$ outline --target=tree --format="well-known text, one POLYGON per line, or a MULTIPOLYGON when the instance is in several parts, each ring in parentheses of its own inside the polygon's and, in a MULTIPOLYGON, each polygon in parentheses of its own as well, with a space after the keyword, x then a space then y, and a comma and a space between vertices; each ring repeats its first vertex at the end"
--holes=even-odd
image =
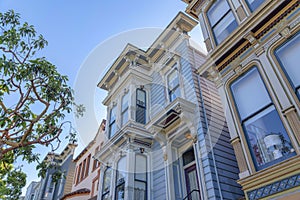
POLYGON ((36 53, 44 48, 48 44, 42 35, 37 35, 34 27, 26 22, 21 24, 20 15, 11 10, 5 13, 0 13, 0 50, 2 54, 0 57, 0 166, 11 166, 4 170, 0 171, 0 177, 7 179, 6 186, 15 186, 9 178, 17 176, 24 177, 18 170, 11 167, 16 159, 20 157, 28 162, 39 161, 39 155, 33 154, 33 150, 37 144, 49 146, 54 150, 53 144, 60 144, 59 137, 63 130, 63 126, 68 122, 64 121, 65 114, 71 112, 74 105, 80 116, 84 110, 83 105, 77 106, 74 102, 73 93, 71 87, 67 84, 68 78, 58 72, 56 67, 44 57, 38 57, 36 53))

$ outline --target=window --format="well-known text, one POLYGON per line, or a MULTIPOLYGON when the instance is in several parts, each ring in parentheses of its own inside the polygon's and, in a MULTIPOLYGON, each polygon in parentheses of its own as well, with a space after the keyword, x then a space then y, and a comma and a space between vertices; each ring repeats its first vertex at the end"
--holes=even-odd
POLYGON ((300 42, 300 34, 297 34, 297 35, 281 46, 277 49, 276 48, 275 54, 283 70, 287 76, 295 92, 299 99, 300 99, 300 68, 298 62, 299 62, 300 42))
POLYGON ((89 173, 89 169, 90 165, 91 154, 90 153, 87 159, 86 165, 85 176, 83 177, 87 177, 89 173))
POLYGON ((262 169, 284 160, 296 154, 295 153, 287 133, 272 101, 256 67, 255 66, 231 84, 231 89, 235 102, 245 134, 255 165, 258 170, 262 169))
POLYGON ((134 190, 134 199, 145 200, 147 199, 147 157, 139 154, 136 155, 135 168, 135 178, 134 185, 135 183, 134 190))
POLYGON ((80 177, 82 165, 82 163, 80 163, 78 169, 77 174, 77 178, 76 183, 77 185, 80 181, 80 177))
POLYGON ((141 89, 137 89, 136 92, 136 122, 138 122, 144 124, 146 123, 146 93, 145 91, 141 89))
POLYGON ((117 166, 116 177, 116 183, 115 196, 115 200, 124 200, 125 196, 125 190, 126 172, 126 157, 122 157, 119 161, 117 166))
POLYGON ((126 93, 122 98, 121 114, 121 119, 122 125, 126 124, 126 123, 128 120, 128 115, 129 99, 129 93, 126 93))
POLYGON ((207 16, 211 26, 215 39, 217 45, 219 44, 225 39, 236 29, 238 25, 227 1, 225 0, 217 0, 209 9, 207 13, 207 16))
MULTIPOLYGON (((94 159, 93 163, 93 167, 92 171, 96 170, 100 165, 100 162, 96 159, 94 159)), ((99 151, 100 147, 99 145, 95 150, 94 156, 95 155, 97 155, 95 154, 99 151)))
POLYGON ((106 200, 109 199, 110 188, 111 182, 112 169, 109 166, 105 171, 104 173, 103 180, 102 196, 102 200, 106 200))
POLYGON ((109 128, 109 138, 113 137, 113 136, 116 132, 117 128, 116 130, 116 106, 115 106, 111 109, 110 113, 109 128))
POLYGON ((86 163, 86 159, 84 159, 82 166, 81 176, 80 177, 80 181, 82 181, 85 177, 85 171, 86 163))
POLYGON ((175 68, 168 76, 167 81, 168 79, 168 93, 170 102, 174 101, 177 97, 180 97, 180 92, 178 70, 175 68))
POLYGON ((252 12, 256 10, 264 1, 265 0, 246 0, 247 3, 249 7, 252 12))

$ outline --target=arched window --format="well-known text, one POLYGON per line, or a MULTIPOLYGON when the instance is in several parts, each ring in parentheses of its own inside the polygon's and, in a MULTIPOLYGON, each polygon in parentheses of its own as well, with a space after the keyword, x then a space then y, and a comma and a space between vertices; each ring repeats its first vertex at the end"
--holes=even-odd
POLYGON ((115 200, 124 200, 125 196, 125 183, 127 175, 126 168, 126 157, 122 157, 118 162, 117 166, 116 177, 116 183, 115 196, 115 200))
POLYGON ((121 113, 121 119, 122 125, 126 124, 126 123, 128 120, 128 116, 129 100, 129 92, 125 94, 122 98, 121 113))
POLYGON ((265 168, 282 161, 290 157, 295 155, 290 139, 286 131, 275 107, 271 99, 257 68, 258 67, 253 67, 231 84, 231 89, 240 118, 241 123, 243 127, 250 151, 252 155, 255 165, 258 170, 265 168))
POLYGON ((103 180, 102 195, 102 200, 105 200, 109 198, 110 188, 111 182, 111 178, 112 170, 109 166, 105 171, 104 173, 103 180))
POLYGON ((287 76, 291 85, 299 99, 300 99, 300 68, 298 62, 299 62, 300 42, 300 34, 298 33, 297 35, 292 38, 275 50, 275 54, 283 70, 287 76))
POLYGON ((113 136, 116 132, 117 131, 116 122, 116 107, 118 106, 113 106, 111 110, 110 111, 109 126, 109 138, 113 137, 113 136))
POLYGON ((146 93, 145 91, 141 89, 137 89, 136 92, 136 122, 143 123, 141 124, 146 124, 146 93))
POLYGON ((135 158, 135 180, 134 185, 135 183, 134 190, 134 199, 145 200, 147 199, 147 160, 146 156, 138 154, 137 154, 135 158))
POLYGON ((219 44, 229 36, 238 26, 238 25, 235 18, 233 13, 227 1, 225 0, 217 0, 209 9, 207 12, 207 16, 210 23, 215 40, 217 45, 219 44))

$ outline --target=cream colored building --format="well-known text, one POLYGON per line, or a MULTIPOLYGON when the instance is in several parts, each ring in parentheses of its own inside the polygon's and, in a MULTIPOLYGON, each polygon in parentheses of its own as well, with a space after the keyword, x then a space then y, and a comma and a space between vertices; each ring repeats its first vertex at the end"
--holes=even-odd
POLYGON ((90 142, 80 154, 72 161, 76 163, 75 172, 73 179, 72 188, 71 192, 65 195, 61 200, 92 200, 97 199, 97 195, 99 182, 100 166, 100 162, 96 160, 94 156, 101 148, 105 139, 104 133, 105 129, 105 120, 103 120, 94 139, 90 142))
POLYGON ((300 26, 300 15, 299 0, 213 0, 209 1, 199 0, 183 0, 188 4, 186 12, 197 19, 200 23, 208 53, 208 59, 198 71, 199 75, 209 78, 215 82, 222 100, 230 133, 231 139, 239 165, 239 178, 238 182, 243 188, 247 199, 300 199, 300 124, 299 119, 300 107, 300 36, 299 32, 300 26))

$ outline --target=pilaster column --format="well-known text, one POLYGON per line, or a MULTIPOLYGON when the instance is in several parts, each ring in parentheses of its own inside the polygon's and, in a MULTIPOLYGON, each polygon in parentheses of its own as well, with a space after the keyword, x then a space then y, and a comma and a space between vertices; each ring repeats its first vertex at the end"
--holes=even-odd
POLYGON ((173 200, 175 199, 174 182, 173 174, 172 161, 172 152, 171 145, 169 144, 165 145, 167 146, 162 147, 162 148, 164 155, 163 154, 164 158, 165 171, 166 189, 166 200, 173 200))
POLYGON ((239 176, 241 178, 243 178, 250 175, 247 164, 245 157, 245 155, 242 148, 240 139, 241 138, 237 137, 231 140, 232 147, 233 145, 234 150, 238 165, 239 171, 240 171, 239 176))

